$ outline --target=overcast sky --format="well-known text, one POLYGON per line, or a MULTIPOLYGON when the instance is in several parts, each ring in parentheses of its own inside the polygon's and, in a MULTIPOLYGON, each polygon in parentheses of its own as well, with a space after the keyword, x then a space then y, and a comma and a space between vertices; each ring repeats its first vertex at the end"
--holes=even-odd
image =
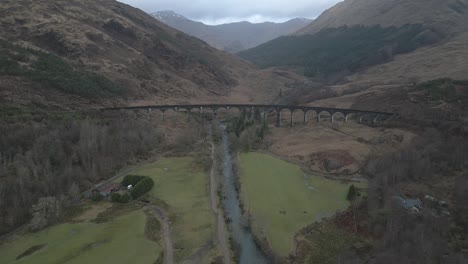
POLYGON ((265 21, 282 22, 295 17, 315 18, 321 13, 341 0, 118 0, 120 1, 142 9, 149 13, 165 10, 171 10, 193 20, 200 21, 209 24, 217 24, 241 21, 248 21, 256 23, 265 21))

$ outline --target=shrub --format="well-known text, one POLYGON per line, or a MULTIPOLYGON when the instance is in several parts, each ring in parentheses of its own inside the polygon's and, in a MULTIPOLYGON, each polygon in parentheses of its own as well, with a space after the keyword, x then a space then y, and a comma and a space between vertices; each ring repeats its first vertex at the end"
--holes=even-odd
POLYGON ((112 193, 111 197, 111 201, 113 202, 120 203, 128 203, 131 199, 131 197, 127 192, 121 195, 120 193, 114 192, 116 193, 112 193))
POLYGON ((209 171, 211 168, 212 164, 212 160, 210 154, 207 149, 207 151, 202 151, 198 152, 196 156, 194 158, 194 164, 198 166, 204 170, 205 171, 209 171))
POLYGON ((82 70, 76 70, 67 62, 58 56, 40 51, 22 48, 0 40, 0 75, 7 75, 22 76, 39 83, 46 88, 53 88, 68 93, 75 94, 86 97, 97 97, 111 95, 122 95, 126 92, 124 88, 103 76, 96 73, 82 70), (20 66, 19 61, 30 65, 26 67, 20 66))
POLYGON ((442 79, 437 79, 421 83, 417 86, 419 90, 425 90, 433 100, 444 100, 449 101, 462 100, 466 100, 468 97, 468 81, 464 80, 455 80, 448 78, 440 78, 442 79), (462 89, 456 89, 460 87, 462 89))
POLYGON ((353 202, 358 194, 354 185, 352 184, 349 188, 347 196, 347 200, 350 202, 353 202))
POLYGON ((113 192, 115 193, 112 193, 111 197, 111 201, 114 202, 120 202, 121 198, 121 195, 119 193, 113 192))
POLYGON ((131 199, 131 198, 130 194, 126 192, 126 193, 123 194, 120 199, 120 203, 128 203, 131 199))
POLYGON ((145 178, 145 176, 131 175, 126 175, 123 180, 122 183, 122 185, 127 186, 129 185, 136 186, 136 184, 140 181, 145 178))
POLYGON ((91 197, 91 200, 95 202, 97 202, 103 200, 104 197, 101 195, 103 194, 97 193, 95 195, 94 193, 91 197))
POLYGON ((152 179, 148 177, 145 177, 145 178, 138 182, 132 190, 131 192, 131 196, 135 199, 139 197, 147 192, 153 188, 154 183, 152 179))

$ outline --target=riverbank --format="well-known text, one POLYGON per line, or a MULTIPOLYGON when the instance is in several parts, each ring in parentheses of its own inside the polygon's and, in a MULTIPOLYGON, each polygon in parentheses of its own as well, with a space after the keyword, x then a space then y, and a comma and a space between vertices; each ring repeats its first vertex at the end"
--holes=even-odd
POLYGON ((214 142, 213 136, 212 129, 210 129, 210 133, 211 141, 210 139, 212 165, 210 171, 210 191, 211 207, 213 214, 216 218, 216 224, 217 228, 216 233, 216 239, 219 246, 221 250, 223 256, 224 264, 231 264, 231 250, 229 242, 229 236, 225 220, 224 212, 223 208, 219 206, 220 202, 220 198, 217 191, 218 189, 218 182, 221 182, 221 178, 218 174, 218 161, 216 155, 216 145, 214 142))
POLYGON ((243 217, 243 212, 239 198, 233 163, 233 158, 231 154, 228 134, 224 126, 222 129, 222 141, 221 141, 223 165, 222 170, 223 179, 222 188, 224 196, 222 200, 224 210, 231 235, 231 245, 234 249, 235 258, 237 263, 242 264, 247 264, 251 263, 262 264, 270 263, 265 257, 257 245, 256 239, 250 231, 247 220, 243 217))

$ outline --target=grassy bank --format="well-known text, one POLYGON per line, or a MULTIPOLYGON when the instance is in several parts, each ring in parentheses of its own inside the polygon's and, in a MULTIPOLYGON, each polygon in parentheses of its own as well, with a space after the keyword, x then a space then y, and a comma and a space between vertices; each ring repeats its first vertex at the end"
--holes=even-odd
POLYGON ((38 233, 28 234, 0 247, 0 263, 24 263, 45 264, 64 263, 68 264, 81 263, 100 263, 104 264, 133 263, 153 263, 158 257, 161 251, 160 246, 156 243, 151 241, 146 238, 144 232, 146 221, 146 215, 141 211, 134 211, 128 214, 115 218, 111 221, 98 224, 89 222, 85 223, 63 224, 49 228, 38 233), (16 261, 21 254, 25 256, 16 261))
POLYGON ((299 167, 265 154, 255 153, 245 153, 240 155, 240 178, 244 208, 253 216, 253 228, 256 234, 264 235, 274 251, 280 255, 285 256, 292 252, 294 234, 309 224, 323 217, 331 215, 338 210, 345 209, 348 205, 346 198, 349 185, 319 177, 305 176, 299 167))
POLYGON ((155 183, 150 195, 167 203, 169 212, 172 216, 171 231, 171 235, 173 240, 176 260, 180 261, 192 255, 209 243, 214 236, 215 232, 216 224, 210 208, 209 187, 209 176, 200 167, 195 165, 193 158, 167 158, 145 166, 132 173, 139 175, 148 176, 152 178, 155 183))

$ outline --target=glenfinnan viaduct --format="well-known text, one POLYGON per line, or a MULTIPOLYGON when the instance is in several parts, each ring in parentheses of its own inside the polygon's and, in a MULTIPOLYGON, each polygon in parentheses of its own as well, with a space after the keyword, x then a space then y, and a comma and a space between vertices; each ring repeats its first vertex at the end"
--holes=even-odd
POLYGON ((201 115, 203 111, 211 111, 214 118, 217 114, 218 110, 223 109, 227 110, 236 109, 241 112, 249 110, 261 112, 265 123, 266 121, 266 115, 272 112, 276 112, 276 125, 281 127, 281 119, 282 111, 286 110, 290 112, 290 125, 293 126, 293 113, 300 111, 303 115, 303 123, 307 122, 308 113, 315 112, 317 117, 317 122, 321 121, 321 115, 327 113, 331 116, 330 121, 335 122, 336 115, 342 115, 346 123, 351 117, 355 118, 361 123, 364 121, 370 121, 374 123, 396 115, 397 114, 383 112, 365 111, 350 109, 346 109, 306 106, 278 105, 243 104, 183 104, 179 105, 163 105, 141 106, 123 107, 105 108, 100 110, 105 111, 132 110, 147 110, 151 119, 152 110, 160 110, 164 121, 165 112, 171 110, 177 112, 185 112, 187 116, 187 120, 189 120, 194 110, 198 110, 199 114, 201 115))

